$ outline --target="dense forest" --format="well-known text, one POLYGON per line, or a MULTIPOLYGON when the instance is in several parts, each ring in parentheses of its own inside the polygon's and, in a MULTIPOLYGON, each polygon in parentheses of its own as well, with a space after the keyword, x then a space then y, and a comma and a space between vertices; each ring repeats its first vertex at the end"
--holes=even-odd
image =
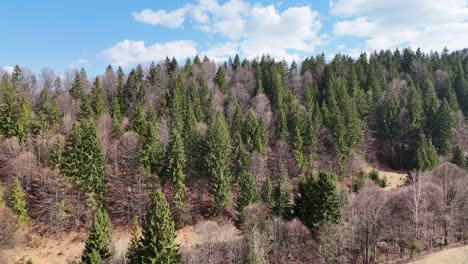
POLYGON ((307 58, 300 63, 275 60, 267 56, 250 60, 236 57, 222 64, 197 56, 182 63, 173 59, 125 70, 108 66, 102 75, 90 78, 84 69, 57 76, 49 69, 44 69, 37 75, 17 65, 11 73, 2 72, 0 92, 0 249, 15 246, 19 230, 27 228, 29 232, 51 237, 76 230, 89 234, 78 263, 372 263, 411 258, 421 251, 468 241, 468 164, 465 154, 468 149, 468 51, 426 53, 407 49, 362 54, 356 59, 338 54, 328 63, 323 55, 307 58), (209 242, 190 248, 175 243, 177 230, 209 219, 233 224, 241 234, 239 239, 216 243, 209 242), (115 254, 111 231, 117 227, 131 228, 131 240, 124 255, 115 254), (391 187, 378 170, 363 171, 363 163, 407 174, 403 184, 391 187))

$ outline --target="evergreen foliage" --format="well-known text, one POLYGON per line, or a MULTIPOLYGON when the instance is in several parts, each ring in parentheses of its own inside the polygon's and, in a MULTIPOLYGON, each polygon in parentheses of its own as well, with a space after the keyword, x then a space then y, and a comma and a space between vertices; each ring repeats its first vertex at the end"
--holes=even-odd
POLYGON ((295 213, 303 222, 306 226, 315 231, 321 223, 328 222, 337 223, 340 219, 340 210, 337 195, 337 190, 335 176, 328 172, 322 172, 317 176, 312 174, 308 176, 303 176, 300 180, 298 187, 299 193, 295 200, 295 213))
POLYGON ((64 151, 62 155, 62 160, 60 168, 60 172, 74 182, 83 190, 89 194, 97 196, 98 201, 102 201, 104 189, 103 190, 104 166, 104 155, 98 139, 94 123, 82 119, 81 121, 74 124, 73 129, 67 138, 64 151))
POLYGON ((206 137, 206 141, 208 153, 206 155, 206 163, 210 179, 210 193, 214 199, 214 205, 216 209, 221 211, 226 210, 230 207, 231 202, 231 198, 229 182, 230 173, 229 166, 231 149, 230 148, 230 139, 228 130, 224 119, 221 114, 217 114, 209 126, 206 137))
POLYGON ((16 216, 19 222, 23 224, 27 222, 29 218, 29 215, 27 207, 27 202, 26 200, 24 191, 20 181, 17 177, 13 184, 11 192, 10 202, 10 206, 13 212, 16 216))
POLYGON ((176 234, 175 233, 174 222, 171 216, 168 203, 161 190, 159 189, 153 193, 149 207, 149 208, 146 214, 144 223, 142 227, 142 234, 135 254, 132 263, 155 263, 160 264, 181 263, 181 257, 178 246, 174 242, 176 234))
POLYGON ((109 216, 104 208, 99 208, 95 214, 92 226, 88 237, 86 241, 81 257, 81 263, 86 264, 93 264, 106 263, 112 256, 114 252, 112 241, 112 227, 109 216))

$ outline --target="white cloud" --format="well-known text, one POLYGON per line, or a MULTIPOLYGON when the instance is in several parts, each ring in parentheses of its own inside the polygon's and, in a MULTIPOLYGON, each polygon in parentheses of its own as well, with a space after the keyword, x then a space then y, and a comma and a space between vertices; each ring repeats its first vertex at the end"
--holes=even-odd
POLYGON ((108 59, 114 64, 122 66, 126 66, 137 63, 141 63, 161 60, 167 57, 174 57, 177 59, 184 59, 196 55, 197 53, 195 45, 192 41, 186 40, 172 41, 161 43, 157 43, 147 46, 145 45, 144 41, 138 41, 124 40, 109 48, 100 52, 99 55, 108 59))
POLYGON ((8 73, 8 74, 12 74, 14 69, 14 66, 4 66, 0 67, 2 71, 8 73))
POLYGON ((171 28, 177 28, 181 26, 184 21, 186 10, 183 8, 177 9, 173 11, 167 12, 164 10, 160 10, 154 11, 150 9, 145 9, 140 12, 133 12, 132 15, 134 19, 140 22, 149 24, 154 25, 164 25, 171 28))
POLYGON ((372 49, 381 49, 394 48, 400 46, 407 46, 420 47, 427 52, 433 49, 439 50, 446 46, 451 50, 464 48, 468 42, 467 30, 468 26, 468 0, 448 0, 444 1, 434 0, 395 0, 391 1, 383 0, 339 0, 330 2, 330 14, 347 19, 334 24, 334 33, 338 36, 347 36, 368 37, 365 48, 372 49))
POLYGON ((366 17, 359 17, 353 20, 343 21, 342 21, 335 23, 334 28, 334 34, 338 35, 339 36, 352 36, 365 37, 369 36, 375 31, 376 27, 374 23, 370 23, 367 19, 366 17))
POLYGON ((223 42, 214 43, 205 53, 212 56, 216 59, 225 58, 237 53, 249 58, 255 57, 264 54, 268 54, 277 59, 298 60, 300 52, 312 52, 322 39, 318 34, 322 24, 318 21, 318 13, 314 11, 308 6, 289 7, 281 12, 273 5, 265 6, 258 4, 252 5, 246 0, 229 0, 220 4, 217 0, 200 0, 195 4, 188 4, 181 8, 169 12, 162 10, 155 11, 147 9, 133 15, 137 20, 155 25, 163 25, 171 27, 180 27, 186 20, 186 16, 190 17, 194 28, 206 33, 211 36, 224 38, 223 42), (141 14, 145 14, 145 19, 141 19, 141 14), (173 22, 162 23, 169 19, 173 22))
POLYGON ((89 61, 85 59, 81 58, 78 58, 68 65, 68 68, 72 69, 76 69, 77 68, 82 67, 89 64, 89 61))
POLYGON ((223 43, 213 46, 203 53, 203 55, 206 55, 210 60, 214 60, 216 62, 222 62, 226 61, 231 57, 238 52, 239 46, 237 43, 233 42, 226 42, 228 43, 223 43))

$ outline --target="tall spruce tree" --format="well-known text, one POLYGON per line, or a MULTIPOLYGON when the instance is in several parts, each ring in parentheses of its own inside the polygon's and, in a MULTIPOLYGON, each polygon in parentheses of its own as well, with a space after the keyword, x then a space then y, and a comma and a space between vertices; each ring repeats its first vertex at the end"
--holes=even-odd
POLYGON ((88 237, 85 244, 81 257, 81 263, 86 264, 94 264, 107 263, 112 256, 114 252, 112 241, 112 227, 109 216, 104 208, 99 208, 95 214, 92 226, 88 237))
POLYGON ((229 182, 229 166, 231 149, 230 148, 230 139, 228 130, 224 118, 219 112, 209 126, 206 137, 206 141, 208 153, 206 155, 206 163, 209 175, 210 175, 210 193, 214 200, 214 207, 219 211, 227 210, 231 204, 231 198, 229 182))
POLYGON ((295 199, 295 213, 303 222, 306 226, 315 231, 321 223, 328 222, 337 223, 340 219, 340 210, 337 195, 337 190, 335 176, 328 172, 321 172, 318 176, 311 174, 308 176, 303 176, 300 180, 298 187, 299 193, 295 199))
POLYGON ((188 204, 188 191, 185 185, 185 173, 186 161, 184 148, 182 139, 179 133, 175 127, 172 131, 172 141, 169 147, 167 157, 168 159, 167 164, 166 173, 172 182, 174 187, 174 195, 173 200, 174 204, 177 208, 182 209, 187 208, 188 204))
POLYGON ((83 85, 84 87, 82 76, 81 74, 77 72, 76 74, 70 90, 70 95, 76 100, 80 100, 83 98, 84 94, 84 90, 83 85))
POLYGON ((227 86, 225 78, 225 74, 224 67, 219 67, 215 77, 215 82, 218 86, 221 92, 226 93, 227 89, 227 86))
POLYGON ((460 146, 458 144, 453 152, 452 162, 457 165, 461 168, 463 169, 467 169, 467 162, 463 152, 460 146))
POLYGON ((174 242, 176 234, 173 220, 170 213, 169 205, 164 195, 160 189, 157 189, 152 195, 151 200, 142 229, 142 235, 136 251, 134 260, 130 263, 154 263, 158 264, 181 263, 181 257, 178 246, 174 242))
POLYGON ((16 216, 18 220, 18 222, 23 224, 27 222, 29 218, 29 215, 27 207, 27 203, 22 185, 18 178, 16 178, 12 187, 10 201, 10 206, 13 212, 16 216))
POLYGON ((449 103, 444 99, 440 107, 439 108, 435 122, 435 129, 433 139, 434 144, 440 154, 446 154, 449 150, 452 138, 453 132, 452 133, 453 125, 454 121, 453 120, 451 111, 449 103))
POLYGON ((90 197, 95 196, 99 199, 98 202, 102 201, 104 189, 103 181, 104 175, 104 155, 98 139, 94 123, 84 120, 82 120, 74 124, 73 129, 67 138, 65 148, 62 156, 62 160, 60 168, 61 173, 75 182, 79 187, 90 195, 90 197))
POLYGON ((95 117, 99 118, 102 114, 106 112, 106 108, 107 108, 103 90, 100 84, 100 80, 97 76, 92 87, 91 102, 91 104, 95 117))
POLYGON ((439 160, 437 154, 437 150, 432 144, 431 140, 421 140, 418 147, 415 158, 415 167, 420 171, 429 171, 433 169, 439 164, 439 160))
POLYGON ((159 144, 157 127, 156 114, 154 111, 149 111, 147 120, 145 120, 144 131, 141 136, 142 144, 138 154, 139 158, 142 163, 144 168, 149 172, 158 174, 161 170, 161 164, 162 152, 159 144))

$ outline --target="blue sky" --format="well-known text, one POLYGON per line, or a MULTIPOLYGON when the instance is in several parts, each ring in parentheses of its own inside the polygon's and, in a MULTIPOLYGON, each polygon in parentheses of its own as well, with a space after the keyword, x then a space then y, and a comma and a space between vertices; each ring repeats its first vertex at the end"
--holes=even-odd
POLYGON ((446 46, 451 50, 468 47, 468 0, 462 0, 374 0, 250 1, 246 0, 140 1, 112 1, 108 0, 94 1, 34 1, 3 1, 0 11, 0 22, 2 26, 0 41, 0 67, 7 71, 16 63, 37 73, 44 67, 52 68, 57 74, 76 68, 85 67, 91 75, 102 73, 108 64, 119 65, 129 68, 139 63, 146 64, 153 60, 158 61, 167 56, 174 56, 178 59, 206 54, 216 61, 222 61, 236 53, 249 58, 268 53, 277 59, 296 60, 323 52, 330 58, 338 52, 357 56, 360 52, 399 47, 421 47, 424 51, 439 50, 446 46))

